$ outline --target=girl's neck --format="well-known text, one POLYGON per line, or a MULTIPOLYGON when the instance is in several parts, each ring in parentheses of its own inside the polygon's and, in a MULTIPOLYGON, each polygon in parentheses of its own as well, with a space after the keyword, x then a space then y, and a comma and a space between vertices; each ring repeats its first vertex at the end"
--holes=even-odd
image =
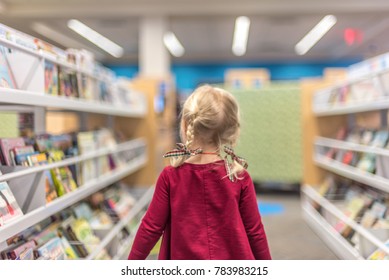
POLYGON ((193 144, 192 146, 191 144, 191 149, 201 148, 203 151, 203 153, 193 156, 189 157, 185 162, 195 164, 205 164, 214 162, 222 159, 220 156, 218 149, 215 146, 211 145, 197 144, 193 144))

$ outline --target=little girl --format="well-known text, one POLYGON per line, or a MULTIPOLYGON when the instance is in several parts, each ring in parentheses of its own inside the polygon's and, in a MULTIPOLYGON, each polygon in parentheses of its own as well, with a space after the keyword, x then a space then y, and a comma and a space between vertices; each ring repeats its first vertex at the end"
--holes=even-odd
POLYGON ((240 126, 238 105, 233 96, 224 90, 207 85, 197 88, 184 104, 181 119, 181 138, 185 144, 179 144, 177 149, 167 153, 164 157, 171 157, 171 166, 165 168, 159 176, 152 201, 137 233, 128 259, 145 259, 158 240, 163 235, 159 259, 182 259, 186 260, 223 259, 246 260, 255 259, 271 259, 266 236, 258 209, 256 195, 253 183, 247 171, 247 164, 245 160, 235 155, 232 147, 237 142, 240 126))

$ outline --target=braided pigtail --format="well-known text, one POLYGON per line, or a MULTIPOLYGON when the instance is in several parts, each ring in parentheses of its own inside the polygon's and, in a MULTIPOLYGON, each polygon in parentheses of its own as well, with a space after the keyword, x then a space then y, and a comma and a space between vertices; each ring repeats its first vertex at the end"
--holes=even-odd
MULTIPOLYGON (((185 134, 186 136, 186 141, 185 145, 187 149, 191 149, 192 148, 191 146, 193 142, 194 136, 194 124, 195 118, 193 117, 191 118, 190 118, 188 123, 187 124, 185 134)), ((175 167, 182 165, 189 156, 188 155, 184 155, 182 156, 172 157, 170 161, 172 166, 175 167)), ((181 129, 185 129, 184 127, 181 127, 181 129)))

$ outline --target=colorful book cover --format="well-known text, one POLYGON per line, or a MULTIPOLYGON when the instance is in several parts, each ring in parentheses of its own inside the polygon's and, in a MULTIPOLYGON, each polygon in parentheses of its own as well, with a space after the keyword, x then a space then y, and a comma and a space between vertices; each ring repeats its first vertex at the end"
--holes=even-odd
MULTIPOLYGON (((81 132, 77 134, 78 149, 80 154, 83 155, 81 154, 93 153, 96 149, 96 142, 94 137, 94 132, 81 132)), ((80 164, 79 181, 81 184, 85 184, 87 182, 96 178, 97 176, 96 161, 92 159, 84 161, 80 164)))
POLYGON ((58 67, 54 64, 48 61, 45 61, 45 68, 44 72, 45 78, 44 76, 45 82, 45 93, 56 96, 57 94, 58 96, 58 67))
POLYGON ((0 227, 14 220, 23 215, 23 214, 14 196, 7 183, 5 182, 0 182, 0 227))
POLYGON ((52 239, 46 243, 36 250, 39 256, 46 258, 44 259, 57 260, 63 260, 67 257, 66 256, 62 243, 61 239, 58 237, 52 239))
POLYGON ((67 259, 76 260, 74 259, 79 259, 78 255, 76 253, 72 247, 71 246, 69 242, 66 237, 63 236, 61 237, 62 245, 63 246, 66 256, 67 259))
POLYGON ((19 257, 15 259, 18 260, 34 260, 34 250, 33 248, 29 248, 20 253, 19 257))
POLYGON ((59 67, 59 95, 70 97, 74 97, 78 98, 79 97, 79 93, 77 77, 76 73, 69 71, 68 69, 59 67))
POLYGON ((49 170, 45 170, 44 172, 45 178, 45 188, 46 198, 46 202, 50 202, 57 198, 57 193, 55 187, 54 182, 52 178, 51 172, 49 170))
POLYGON ((8 88, 12 88, 12 89, 16 88, 16 85, 12 75, 11 69, 8 62, 7 58, 6 53, 8 49, 2 46, 0 46, 0 87, 8 88))
MULTIPOLYGON (((389 260, 389 255, 388 255, 380 249, 378 249, 372 253, 368 258, 368 260, 389 260)), ((385 243, 385 246, 389 248, 389 241, 388 239, 385 243)))
POLYGON ((27 156, 27 159, 29 163, 29 166, 37 166, 46 164, 48 161, 47 162, 47 157, 45 153, 40 153, 36 154, 27 156))
POLYGON ((14 260, 19 258, 22 253, 28 249, 33 249, 36 247, 36 243, 33 241, 29 241, 7 252, 8 259, 10 259, 14 260))
POLYGON ((15 156, 15 159, 16 165, 23 166, 30 166, 30 164, 27 157, 39 154, 39 152, 31 152, 33 153, 20 154, 15 156))
MULTIPOLYGON (((71 172, 67 166, 56 168, 50 170, 52 177, 56 190, 58 196, 61 196, 74 190, 77 189, 77 185, 73 177, 71 172)), ((49 154, 49 162, 55 162, 60 161, 64 159, 64 153, 61 151, 50 151, 49 154)))
POLYGON ((25 145, 24 139, 20 137, 18 138, 6 138, 0 139, 0 146, 2 154, 3 160, 4 160, 3 164, 6 165, 11 166, 12 164, 12 160, 10 157, 10 151, 16 147, 24 147, 25 145))

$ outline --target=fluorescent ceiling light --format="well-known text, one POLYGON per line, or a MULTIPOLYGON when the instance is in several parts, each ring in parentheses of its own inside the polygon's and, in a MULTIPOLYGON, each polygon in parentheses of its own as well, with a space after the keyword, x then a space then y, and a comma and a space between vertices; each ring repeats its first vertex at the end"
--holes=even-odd
POLYGON ((36 32, 41 35, 58 43, 68 48, 74 48, 78 47, 82 45, 85 48, 82 44, 65 35, 64 35, 48 26, 42 23, 36 22, 32 24, 31 28, 36 32))
POLYGON ((327 15, 310 31, 296 44, 295 49, 296 53, 300 55, 304 55, 336 24, 337 20, 334 15, 327 15))
POLYGON ((242 56, 246 53, 248 38, 250 25, 250 21, 249 17, 241 16, 237 18, 235 22, 235 26, 233 38, 232 52, 237 56, 242 56))
POLYGON ((185 52, 184 48, 177 38, 174 33, 169 31, 170 32, 166 32, 163 37, 163 41, 166 47, 173 56, 177 57, 181 57, 184 53, 185 52))
POLYGON ((118 58, 122 56, 124 52, 123 48, 102 35, 81 22, 77 20, 73 19, 72 19, 68 21, 67 26, 74 31, 94 44, 103 50, 115 57, 118 58))

